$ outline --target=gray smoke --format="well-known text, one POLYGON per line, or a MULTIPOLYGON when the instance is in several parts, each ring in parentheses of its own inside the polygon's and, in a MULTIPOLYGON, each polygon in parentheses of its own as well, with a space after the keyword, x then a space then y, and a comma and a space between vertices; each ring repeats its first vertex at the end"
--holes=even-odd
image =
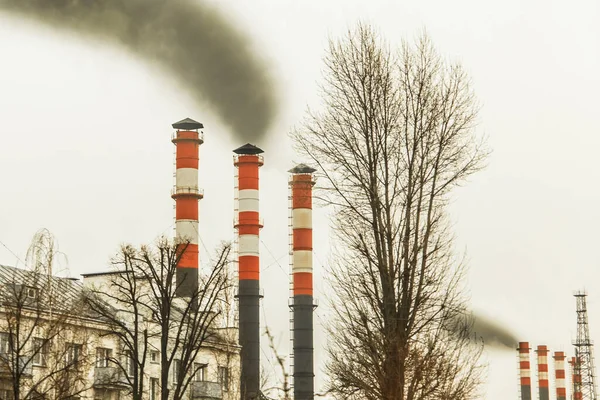
POLYGON ((189 91, 197 101, 210 103, 223 122, 230 126, 237 138, 248 141, 259 139, 266 134, 276 113, 277 102, 273 83, 267 71, 266 65, 255 54, 247 37, 235 28, 216 10, 197 1, 185 0, 0 0, 0 9, 34 19, 54 28, 90 35, 103 40, 117 42, 131 52, 150 62, 159 65, 189 91))
POLYGON ((470 314, 462 314, 456 317, 450 322, 449 327, 451 331, 458 335, 467 335, 474 340, 483 342, 485 346, 503 349, 515 350, 519 340, 508 329, 497 322, 484 316, 472 313, 470 314))
POLYGON ((504 347, 515 351, 518 341, 518 339, 506 328, 497 322, 479 315, 475 315, 472 330, 474 334, 482 339, 486 345, 494 347, 504 347))

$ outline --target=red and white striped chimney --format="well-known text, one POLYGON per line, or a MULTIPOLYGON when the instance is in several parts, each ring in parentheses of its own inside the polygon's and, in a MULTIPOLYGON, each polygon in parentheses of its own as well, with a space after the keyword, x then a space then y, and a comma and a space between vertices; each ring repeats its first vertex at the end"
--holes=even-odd
POLYGON ((262 149, 248 143, 234 150, 234 164, 238 169, 238 211, 237 220, 234 224, 238 234, 238 262, 239 284, 237 297, 239 306, 239 340, 241 348, 241 400, 260 398, 260 345, 259 304, 261 296, 259 282, 259 232, 262 227, 259 216, 259 167, 263 166, 262 149))
POLYGON ((548 351, 547 346, 543 345, 537 345, 537 358, 538 380, 539 400, 549 400, 548 358, 548 351))
POLYGON ((203 198, 203 193, 198 186, 199 147, 203 142, 202 124, 191 119, 187 118, 171 125, 176 131, 171 140, 176 146, 176 181, 172 196, 176 203, 176 241, 180 243, 179 248, 182 253, 177 265, 176 276, 176 295, 182 297, 191 297, 197 291, 198 283, 198 268, 199 264, 198 249, 198 201, 203 198))
POLYGON ((531 387, 530 359, 530 350, 528 342, 519 342, 518 352, 519 356, 520 387, 521 389, 521 400, 532 400, 531 387))
POLYGON ((555 352, 554 355, 555 375, 556 395, 557 400, 567 400, 566 393, 566 385, 565 360, 565 356, 564 352, 555 352))
POLYGON ((291 304, 293 311, 293 345, 294 363, 293 376, 295 400, 314 400, 314 354, 313 331, 313 314, 315 305, 313 298, 313 246, 312 223, 312 188, 314 184, 313 174, 316 170, 301 163, 289 171, 292 175, 289 182, 291 190, 292 208, 292 258, 293 296, 291 304))
POLYGON ((576 357, 572 357, 570 362, 571 366, 572 374, 572 392, 574 400, 580 400, 583 398, 582 387, 582 380, 580 368, 578 360, 576 357))

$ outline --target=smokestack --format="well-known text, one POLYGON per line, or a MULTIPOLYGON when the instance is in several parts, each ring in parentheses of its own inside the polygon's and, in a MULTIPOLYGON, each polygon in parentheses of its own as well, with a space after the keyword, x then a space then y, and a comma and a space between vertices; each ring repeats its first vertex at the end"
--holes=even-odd
POLYGON ((548 351, 547 346, 543 345, 537 345, 537 358, 538 380, 539 400, 549 400, 549 392, 548 369, 548 351))
POLYGON ((572 374, 572 392, 574 400, 580 400, 583 398, 582 387, 582 383, 580 363, 576 357, 572 357, 570 362, 571 366, 572 374))
POLYGON ((292 174, 289 184, 291 188, 292 210, 292 255, 293 297, 290 306, 293 310, 293 343, 294 365, 293 373, 294 395, 294 400, 314 400, 314 360, 313 337, 313 311, 316 306, 313 300, 312 253, 312 188, 314 182, 312 173, 317 170, 302 164, 288 171, 292 174))
POLYGON ((180 243, 179 248, 182 252, 176 271, 176 295, 182 297, 191 297, 198 287, 198 201, 203 198, 203 193, 198 187, 198 171, 199 147, 203 142, 203 125, 197 121, 187 118, 171 125, 176 131, 171 138, 176 147, 176 182, 171 197, 176 201, 176 241, 180 243))
POLYGON ((531 388, 530 369, 530 350, 528 342, 519 342, 518 352, 519 354, 520 388, 521 386, 521 400, 532 400, 531 388))
POLYGON ((259 231, 262 227, 259 218, 259 167, 263 165, 262 150, 248 143, 234 151, 234 164, 238 170, 237 176, 238 198, 238 215, 234 225, 238 233, 238 256, 239 288, 237 296, 239 300, 239 340, 241 347, 241 386, 242 400, 248 400, 258 398, 259 394, 260 370, 260 347, 259 302, 261 297, 259 283, 259 231))
POLYGON ((566 378, 565 369, 565 356, 564 352, 555 352, 554 355, 555 372, 556 392, 556 400, 567 400, 566 393, 566 385, 565 376, 566 378))

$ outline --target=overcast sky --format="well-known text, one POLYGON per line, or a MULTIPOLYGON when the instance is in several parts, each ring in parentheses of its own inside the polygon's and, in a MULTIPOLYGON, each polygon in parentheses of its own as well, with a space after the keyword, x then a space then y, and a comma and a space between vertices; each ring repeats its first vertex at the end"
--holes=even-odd
MULTIPOLYGON (((265 291, 263 316, 279 339, 281 352, 288 353, 288 285, 287 170, 302 159, 295 156, 285 135, 303 116, 307 105, 318 105, 317 87, 328 37, 339 37, 360 18, 375 25, 392 44, 412 38, 425 27, 442 54, 462 63, 470 74, 482 106, 479 133, 486 136, 493 151, 488 168, 455 193, 451 209, 459 251, 467 251, 470 269, 467 285, 474 309, 512 329, 521 340, 572 353, 571 341, 576 335, 574 290, 587 288, 592 339, 600 337, 600 263, 597 248, 600 219, 600 171, 597 159, 600 138, 598 126, 600 82, 600 7, 597 0, 551 1, 438 1, 276 0, 218 1, 223 12, 252 38, 256 50, 265 57, 281 91, 280 111, 267 143, 254 143, 265 149, 265 165, 261 171, 261 211, 266 225, 261 233, 262 285, 265 291)), ((43 226, 56 235, 61 249, 68 257, 71 275, 106 270, 108 260, 122 242, 144 243, 173 230, 173 202, 169 195, 174 175, 171 123, 189 117, 205 123, 205 143, 200 150, 200 184, 206 193, 200 204, 200 230, 203 262, 207 262, 218 242, 233 238, 233 181, 232 150, 244 143, 232 139, 227 127, 207 107, 195 103, 181 85, 150 64, 108 44, 50 30, 35 22, 15 18, 0 11, 0 242, 0 264, 16 265, 23 258, 32 235, 43 226)), ((487 351, 490 368, 484 398, 494 400, 517 398, 517 366, 516 351, 487 351)), ((325 209, 315 212, 315 295, 324 298, 323 268, 328 258, 328 225, 325 209)), ((320 329, 327 307, 317 309, 317 362, 321 363, 325 339, 320 329)), ((318 372, 317 384, 323 383, 323 374, 318 372)))

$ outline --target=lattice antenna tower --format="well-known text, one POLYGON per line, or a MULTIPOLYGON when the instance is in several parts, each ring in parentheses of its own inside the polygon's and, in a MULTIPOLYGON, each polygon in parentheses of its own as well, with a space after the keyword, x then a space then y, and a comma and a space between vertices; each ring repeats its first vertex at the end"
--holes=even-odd
POLYGON ((574 294, 576 301, 577 323, 577 337, 574 343, 575 349, 575 357, 574 374, 580 376, 580 382, 574 382, 574 386, 573 391, 581 393, 581 400, 598 400, 595 379, 595 371, 593 349, 593 344, 590 339, 586 301, 587 293, 580 291, 574 294))

